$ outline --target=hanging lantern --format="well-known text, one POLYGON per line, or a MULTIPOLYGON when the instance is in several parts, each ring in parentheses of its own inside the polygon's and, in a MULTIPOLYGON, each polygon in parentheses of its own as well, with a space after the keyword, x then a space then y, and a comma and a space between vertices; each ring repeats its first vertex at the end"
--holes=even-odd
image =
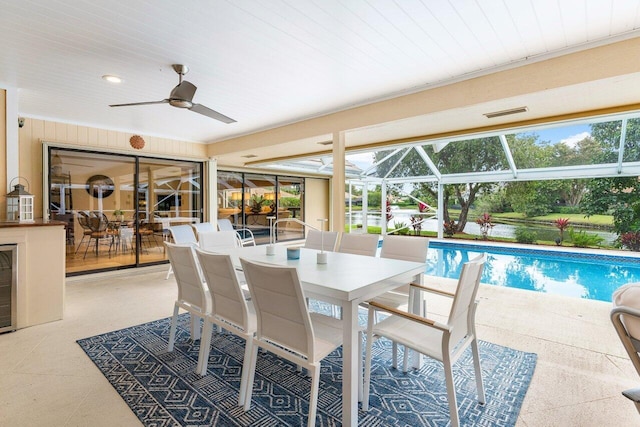
POLYGON ((18 184, 14 186, 14 190, 6 195, 7 203, 7 221, 25 223, 34 223, 34 196, 27 191, 26 191, 24 185, 18 184))
POLYGON ((130 139, 130 145, 135 149, 141 149, 145 146, 145 142, 143 138, 141 136, 137 135, 133 135, 130 139))

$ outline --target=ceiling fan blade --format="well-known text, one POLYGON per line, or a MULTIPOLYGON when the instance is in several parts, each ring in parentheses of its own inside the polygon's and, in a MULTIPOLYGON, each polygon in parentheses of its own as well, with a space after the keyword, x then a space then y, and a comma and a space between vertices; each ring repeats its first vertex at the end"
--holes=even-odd
POLYGON ((235 120, 220 113, 200 104, 194 104, 189 110, 193 111, 206 116, 220 121, 228 124, 237 122, 235 120))
POLYGON ((187 81, 182 81, 171 91, 169 99, 176 99, 183 100, 191 102, 196 91, 197 87, 191 83, 187 81))
POLYGON ((167 99, 166 99, 159 101, 154 101, 144 102, 132 103, 120 104, 108 105, 111 107, 135 106, 140 105, 145 105, 160 104, 167 103, 170 101, 167 99))

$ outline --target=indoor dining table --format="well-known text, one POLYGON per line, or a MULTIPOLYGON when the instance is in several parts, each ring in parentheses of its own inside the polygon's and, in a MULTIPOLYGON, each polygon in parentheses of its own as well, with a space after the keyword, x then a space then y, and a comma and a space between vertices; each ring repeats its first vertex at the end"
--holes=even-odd
POLYGON ((327 256, 327 264, 317 264, 317 250, 301 248, 299 260, 288 260, 286 246, 276 245, 274 255, 267 255, 267 246, 253 246, 221 250, 216 251, 230 254, 236 268, 240 268, 239 258, 275 265, 296 267, 306 297, 328 302, 342 307, 343 332, 342 426, 358 426, 358 357, 362 357, 358 352, 358 307, 360 303, 371 299, 399 286, 405 285, 411 282, 421 283, 426 264, 422 263, 334 252, 325 252, 327 256))

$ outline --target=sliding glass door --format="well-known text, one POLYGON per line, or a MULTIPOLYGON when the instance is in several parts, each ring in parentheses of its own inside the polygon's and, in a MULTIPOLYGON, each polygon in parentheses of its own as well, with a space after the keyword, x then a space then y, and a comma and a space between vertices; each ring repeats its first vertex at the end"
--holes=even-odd
POLYGON ((301 223, 304 218, 303 206, 304 184, 304 178, 290 177, 249 173, 218 171, 218 219, 229 219, 237 229, 246 228, 251 230, 258 244, 265 244, 269 242, 270 234, 270 220, 277 219, 276 230, 274 237, 276 241, 304 239, 304 228, 301 223))
POLYGON ((68 149, 49 148, 49 218, 66 221, 66 271, 68 275, 97 271, 118 269, 167 262, 163 244, 169 225, 198 222, 201 218, 202 198, 201 178, 203 168, 202 163, 148 158, 130 155, 110 154, 68 149))

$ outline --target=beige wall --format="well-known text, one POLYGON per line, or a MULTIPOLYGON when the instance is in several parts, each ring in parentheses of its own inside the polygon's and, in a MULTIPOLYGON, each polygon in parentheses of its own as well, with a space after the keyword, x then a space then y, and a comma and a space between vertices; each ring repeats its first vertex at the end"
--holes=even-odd
MULTIPOLYGON (((42 185, 43 181, 42 160, 42 143, 46 142, 85 149, 108 152, 129 153, 141 155, 181 158, 202 161, 206 160, 206 145, 176 140, 141 135, 146 143, 142 150, 134 150, 128 142, 133 133, 129 133, 68 124, 43 120, 26 118, 24 127, 19 130, 19 165, 20 175, 26 178, 30 183, 29 191, 35 195, 36 204, 35 209, 35 217, 42 218, 42 185)), ((6 210, 3 204, 0 218, 4 218, 6 210)))
MULTIPOLYGON (((0 166, 1 164, 0 173, 0 188, 2 192, 7 188, 6 175, 6 150, 7 146, 6 121, 6 90, 0 90, 0 166)), ((0 197, 0 218, 3 219, 6 217, 6 197, 0 197)), ((4 196, 3 192, 2 196, 4 196)))
MULTIPOLYGON (((318 221, 318 219, 329 218, 330 195, 329 180, 325 179, 307 178, 305 181, 305 196, 304 205, 305 215, 304 215, 306 223, 313 227, 319 228, 321 224, 318 221)), ((330 227, 326 223, 323 230, 327 231, 330 227)))

